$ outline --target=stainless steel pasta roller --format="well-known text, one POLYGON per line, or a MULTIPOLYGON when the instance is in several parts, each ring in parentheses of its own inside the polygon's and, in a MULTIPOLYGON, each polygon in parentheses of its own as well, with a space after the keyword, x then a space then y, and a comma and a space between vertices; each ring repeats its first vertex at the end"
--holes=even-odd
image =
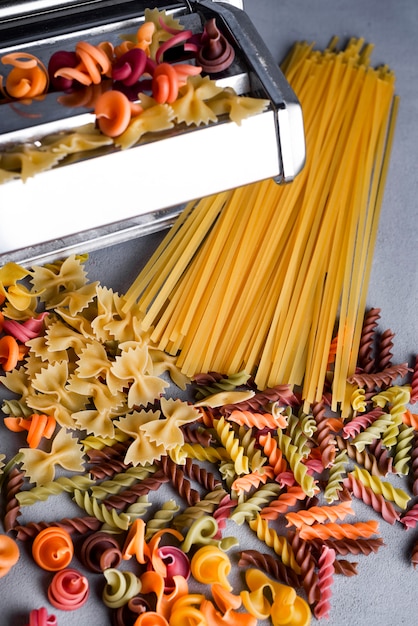
MULTIPOLYGON (((274 178, 279 183, 291 181, 304 166, 305 147, 302 111, 298 100, 239 1, 219 2, 212 0, 170 2, 130 0, 119 2, 107 0, 10 0, 0 6, 0 57, 7 60, 9 54, 33 55, 46 66, 52 55, 59 50, 74 50, 78 42, 87 41, 94 46, 106 40, 116 46, 144 23, 146 10, 163 11, 198 38, 209 22, 213 22, 234 53, 232 65, 215 74, 208 74, 220 87, 231 87, 237 95, 264 99, 268 102, 263 110, 237 123, 224 114, 218 116, 217 121, 199 125, 175 124, 173 128, 155 133, 147 133, 132 147, 122 150, 114 144, 72 154, 46 170, 40 163, 38 174, 31 160, 34 175, 23 181, 18 166, 16 176, 10 176, 11 151, 36 149, 48 136, 65 136, 79 128, 96 122, 91 102, 75 107, 63 105, 63 93, 51 88, 41 96, 29 99, 12 99, 4 89, 0 105, 0 167, 2 220, 0 231, 0 262, 14 261, 24 263, 50 260, 73 252, 88 251, 162 229, 172 223, 186 201, 268 178, 274 178)), ((3 62, 0 72, 5 79, 9 70, 3 62)))

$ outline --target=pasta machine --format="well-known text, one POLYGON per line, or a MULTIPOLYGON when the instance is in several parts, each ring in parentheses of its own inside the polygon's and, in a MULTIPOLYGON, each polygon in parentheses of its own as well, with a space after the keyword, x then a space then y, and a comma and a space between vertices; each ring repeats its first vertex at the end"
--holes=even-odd
MULTIPOLYGON (((126 34, 135 33, 143 21, 146 9, 163 10, 194 33, 201 33, 208 20, 215 20, 219 30, 236 52, 232 66, 212 77, 219 85, 232 87, 238 95, 250 95, 268 100, 269 104, 263 111, 245 119, 239 124, 220 116, 217 122, 197 126, 180 124, 169 130, 146 135, 133 147, 122 151, 113 145, 67 157, 49 170, 40 172, 23 182, 19 177, 4 181, 0 187, 0 262, 31 263, 56 259, 74 252, 89 251, 162 229, 171 224, 187 201, 268 178, 274 178, 278 184, 292 181, 304 165, 305 151, 303 116, 298 100, 245 11, 242 1, 188 0, 159 1, 122 0, 7 0, 0 5, 0 58, 14 52, 33 54, 45 64, 56 50, 72 50, 80 39, 95 44, 105 40, 117 45, 126 34)), ((20 102, 0 96, 0 155, 19 145, 35 145, 46 135, 64 133, 95 121, 94 109, 65 107, 60 102, 60 94, 50 89, 45 95, 20 102)), ((8 70, 1 64, 0 71, 4 79, 8 70)))

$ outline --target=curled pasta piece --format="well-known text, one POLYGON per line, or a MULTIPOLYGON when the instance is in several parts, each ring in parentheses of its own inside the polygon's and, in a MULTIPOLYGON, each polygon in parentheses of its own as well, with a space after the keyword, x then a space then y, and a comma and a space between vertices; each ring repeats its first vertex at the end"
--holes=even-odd
POLYGON ((47 91, 49 81, 47 69, 39 59, 33 55, 28 53, 10 53, 2 57, 1 62, 6 65, 9 64, 13 66, 6 79, 5 86, 6 93, 9 97, 17 99, 28 98, 32 98, 41 95, 47 91))
POLYGON ((102 81, 102 76, 110 76, 112 67, 111 61, 104 46, 96 46, 84 41, 78 41, 75 52, 79 60, 78 66, 62 67, 54 72, 54 77, 60 77, 69 80, 74 80, 85 86, 92 84, 98 84, 102 81))
POLYGON ((166 574, 164 578, 164 593, 172 592, 175 588, 175 577, 181 576, 184 580, 188 581, 190 574, 190 561, 187 555, 181 549, 174 546, 167 545, 158 548, 158 555, 164 562, 166 566, 166 574))
POLYGON ((175 69, 170 63, 161 63, 156 68, 153 74, 152 83, 152 95, 158 104, 172 103, 177 99, 179 87, 179 79, 175 69))
POLYGON ((142 574, 140 580, 142 585, 141 590, 142 594, 147 594, 152 593, 156 595, 156 601, 155 610, 167 619, 171 619, 172 610, 175 603, 180 599, 188 596, 188 584, 185 578, 180 575, 174 575, 172 588, 166 590, 165 580, 161 574, 151 569, 142 574))
POLYGON ((20 358, 19 346, 15 338, 11 335, 5 335, 0 338, 0 364, 5 372, 13 370, 16 366, 20 358))
POLYGON ((219 547, 209 545, 199 548, 193 556, 191 560, 191 568, 192 574, 196 580, 203 583, 210 584, 217 582, 224 586, 227 590, 231 591, 232 587, 228 581, 227 577, 231 569, 231 563, 229 558, 219 547))
POLYGON ((0 578, 5 576, 10 570, 18 561, 20 556, 20 552, 16 541, 7 535, 1 534, 0 537, 0 578))
POLYGON ((110 608, 117 608, 125 604, 140 592, 142 586, 140 581, 134 573, 129 571, 120 571, 115 568, 109 568, 103 572, 106 580, 107 581, 103 591, 102 597, 104 604, 110 608))
POLYGON ((150 57, 150 47, 154 33, 155 33, 156 27, 154 23, 150 21, 145 21, 138 29, 136 37, 137 41, 134 46, 142 50, 150 57))
POLYGON ((76 53, 73 51, 58 50, 51 55, 48 65, 48 74, 51 85, 58 91, 68 91, 73 85, 73 79, 69 77, 65 78, 56 74, 61 68, 66 67, 74 69, 80 63, 76 53))
POLYGON ((75 610, 83 606, 87 601, 90 593, 88 579, 75 569, 69 568, 56 573, 51 582, 48 589, 48 598, 50 602, 54 607, 64 611, 70 611, 75 610))
POLYGON ((118 58, 117 62, 113 64, 112 75, 113 80, 119 81, 126 86, 131 86, 136 83, 145 71, 147 63, 147 57, 144 51, 137 47, 128 50, 125 54, 118 58))
POLYGON ((133 626, 169 626, 169 622, 161 615, 154 611, 148 611, 139 615, 135 622, 133 626))
POLYGON ((145 541, 145 522, 141 519, 136 519, 130 527, 122 550, 122 557, 124 560, 128 560, 133 556, 135 556, 138 563, 144 564, 151 556, 150 550, 145 541))
POLYGON ((57 626, 58 623, 55 615, 48 615, 47 609, 44 607, 40 607, 42 608, 32 610, 29 615, 29 623, 25 626, 57 626))
POLYGON ((254 616, 249 613, 237 612, 231 609, 228 610, 223 614, 215 608, 214 603, 206 599, 201 602, 200 610, 206 621, 204 623, 213 626, 256 626, 257 620, 254 616))
POLYGON ((5 418, 4 422, 6 427, 15 432, 27 431, 27 442, 31 448, 36 448, 43 437, 50 439, 54 432, 56 425, 56 421, 53 416, 41 414, 33 414, 27 418, 17 417, 11 417, 5 418))
POLYGON ((311 611, 309 605, 304 599, 297 595, 293 598, 291 593, 285 585, 281 585, 281 587, 276 589, 275 597, 272 606, 270 616, 273 626, 291 625, 294 626, 308 626, 311 622, 311 611))
POLYGON ((84 541, 81 547, 80 558, 84 565, 91 571, 99 573, 106 569, 118 567, 122 560, 122 554, 117 540, 111 535, 107 533, 99 531, 88 536, 84 541))
POLYGON ((169 534, 175 537, 179 541, 183 540, 183 536, 178 530, 171 528, 165 528, 156 532, 151 539, 148 544, 150 559, 153 569, 164 577, 168 576, 167 575, 167 568, 166 564, 161 556, 159 552, 160 542, 164 534, 169 534))
POLYGON ((218 531, 218 525, 215 519, 211 515, 206 515, 195 520, 190 527, 187 533, 184 541, 181 546, 182 550, 186 553, 190 551, 193 545, 217 545, 217 542, 214 538, 218 531))
POLYGON ((217 27, 215 19, 213 18, 208 20, 205 24, 201 39, 201 47, 197 54, 197 61, 204 71, 210 73, 218 73, 224 71, 233 63, 235 56, 235 52, 233 47, 223 35, 217 27))
POLYGON ((73 543, 71 537, 67 531, 57 526, 52 526, 44 529, 38 533, 34 540, 32 547, 32 554, 35 561, 41 568, 50 571, 57 571, 66 568, 72 560, 74 551, 73 543))
MULTIPOLYGON (((102 133, 109 137, 116 137, 122 134, 128 127, 131 117, 133 106, 129 100, 122 92, 114 90, 110 90, 100 95, 95 104, 95 114, 100 129, 102 133)), ((138 114, 142 111, 141 107, 134 109, 138 114)))
POLYGON ((186 624, 189 626, 205 626, 205 621, 203 615, 200 610, 201 603, 205 600, 204 596, 196 593, 197 594, 189 594, 179 598, 174 602, 170 616, 170 626, 183 626, 186 624))

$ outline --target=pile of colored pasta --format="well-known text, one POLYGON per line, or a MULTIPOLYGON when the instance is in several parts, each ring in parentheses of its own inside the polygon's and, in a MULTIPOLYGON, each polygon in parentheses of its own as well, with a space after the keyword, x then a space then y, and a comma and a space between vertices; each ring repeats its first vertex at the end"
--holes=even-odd
MULTIPOLYGON (((418 357, 413 364, 392 362, 393 332, 378 330, 380 310, 370 309, 362 322, 356 372, 349 380, 349 416, 330 410, 335 352, 331 347, 323 398, 305 411, 301 395, 285 384, 258 391, 253 379, 243 371, 227 377, 213 372, 188 379, 180 370, 175 359, 158 349, 142 328, 136 304, 124 313, 125 297, 87 279, 82 259, 72 256, 63 261, 28 270, 12 263, 0 268, 1 337, 13 337, 2 345, 0 364, 7 368, 0 381, 14 396, 2 402, 3 428, 14 432, 16 455, 5 449, 0 456, 0 483, 4 495, 1 516, 5 534, 0 536, 0 576, 12 576, 21 554, 32 554, 36 566, 50 574, 45 601, 59 610, 75 611, 89 602, 103 602, 115 626, 182 626, 186 623, 215 626, 256 626, 259 620, 269 619, 273 625, 307 626, 311 620, 332 616, 335 576, 354 576, 362 558, 376 553, 385 544, 379 521, 414 532, 418 522, 418 416, 408 407, 418 401, 418 357), (42 521, 32 515, 32 505, 54 499, 54 520, 42 521), (254 549, 237 544, 237 525, 243 527, 266 548, 254 549), (231 585, 235 567, 243 571, 238 585, 231 585), (70 519, 64 512, 70 503, 80 512, 70 519), (356 510, 356 499, 367 505, 360 516, 356 510), (180 389, 188 389, 187 400, 179 399, 180 389), (32 547, 30 551, 17 548, 21 541, 32 547), (393 483, 404 477, 405 489, 393 483), (345 555, 360 555, 357 564, 345 555)), ((51 626, 57 622, 44 606, 30 616, 51 626)), ((415 530, 408 562, 418 565, 418 537, 415 530)))
POLYGON ((344 416, 348 411, 346 378, 355 372, 361 327, 397 104, 394 94, 394 74, 386 67, 374 69, 370 63, 371 46, 354 39, 340 52, 334 40, 323 53, 306 44, 296 44, 283 65, 286 76, 301 101, 306 128, 307 160, 304 170, 290 186, 279 186, 269 180, 202 199, 188 205, 174 227, 129 289, 125 312, 138 300, 143 325, 159 348, 179 357, 178 363, 183 373, 192 376, 200 372, 218 371, 227 375, 243 369, 254 376, 258 390, 284 383, 301 387, 306 406, 322 398, 331 341, 335 336, 336 346, 332 407, 342 404, 344 416))

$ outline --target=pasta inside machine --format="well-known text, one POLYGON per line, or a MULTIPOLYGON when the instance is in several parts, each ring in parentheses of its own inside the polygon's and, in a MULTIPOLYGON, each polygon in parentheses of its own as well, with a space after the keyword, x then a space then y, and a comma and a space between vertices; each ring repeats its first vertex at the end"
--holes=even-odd
MULTIPOLYGON (((196 125, 182 123, 156 133, 147 133, 132 147, 122 149, 113 143, 68 155, 57 163, 26 178, 16 175, 1 176, 0 205, 3 212, 0 231, 0 262, 31 263, 56 259, 73 252, 84 252, 162 229, 171 224, 187 201, 272 177, 280 184, 292 181, 303 167, 305 159, 305 143, 302 111, 297 98, 245 11, 242 1, 219 2, 212 0, 164 2, 132 0, 117 2, 110 0, 8 0, 0 6, 0 58, 7 59, 9 54, 34 55, 46 66, 54 51, 74 49, 78 41, 89 41, 93 46, 107 40, 115 46, 144 23, 146 11, 162 11, 197 36, 201 35, 208 22, 213 21, 234 52, 234 59, 228 68, 209 76, 220 87, 232 88, 237 95, 263 99, 269 101, 263 110, 237 123, 225 115, 220 115, 216 122, 196 125)), ((62 106, 62 92, 50 88, 39 97, 18 99, 10 98, 4 90, 0 98, 0 177, 3 164, 18 147, 35 149, 46 136, 62 136, 96 122, 92 102, 77 107, 62 106)), ((4 81, 9 71, 3 61, 0 71, 4 81)))

